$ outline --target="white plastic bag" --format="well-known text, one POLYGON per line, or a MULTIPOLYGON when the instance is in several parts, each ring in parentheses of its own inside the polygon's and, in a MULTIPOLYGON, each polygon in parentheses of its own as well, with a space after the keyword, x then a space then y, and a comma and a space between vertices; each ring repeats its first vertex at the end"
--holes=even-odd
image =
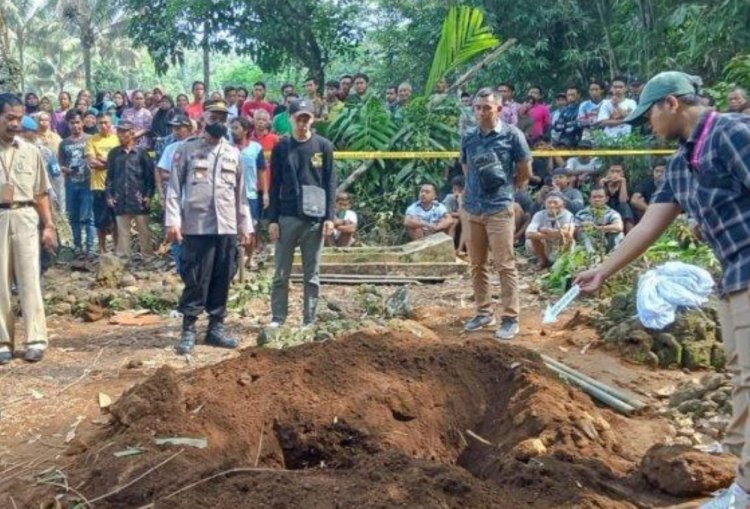
POLYGON ((662 329, 675 321, 677 307, 697 308, 706 303, 714 285, 713 279, 709 272, 702 268, 681 262, 675 261, 670 261, 643 274, 639 279, 637 295, 637 314, 640 321, 645 327, 653 329, 662 329))

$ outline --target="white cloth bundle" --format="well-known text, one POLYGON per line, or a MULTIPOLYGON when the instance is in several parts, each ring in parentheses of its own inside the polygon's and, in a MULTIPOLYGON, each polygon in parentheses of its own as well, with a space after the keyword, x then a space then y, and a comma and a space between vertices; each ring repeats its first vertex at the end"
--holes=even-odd
POLYGON ((697 308, 706 303, 715 283, 710 273, 703 268, 677 261, 669 261, 660 266, 645 272, 639 279, 637 295, 637 314, 640 321, 645 327, 653 329, 662 329, 675 321, 675 314, 678 307, 697 308))

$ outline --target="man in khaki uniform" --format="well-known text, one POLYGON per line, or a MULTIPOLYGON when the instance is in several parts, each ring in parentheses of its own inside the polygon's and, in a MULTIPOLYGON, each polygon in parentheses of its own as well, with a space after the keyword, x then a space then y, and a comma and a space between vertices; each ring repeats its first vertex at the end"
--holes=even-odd
POLYGON ((239 342, 227 336, 223 326, 230 283, 237 271, 239 258, 238 239, 241 245, 251 244, 253 232, 239 151, 226 140, 228 111, 223 100, 206 104, 204 111, 205 131, 202 137, 184 142, 174 155, 167 194, 165 223, 168 241, 181 243, 180 274, 185 286, 178 308, 183 315, 182 338, 175 348, 178 354, 189 354, 195 346, 196 336, 195 324, 199 315, 205 310, 209 316, 209 324, 205 342, 209 345, 224 348, 236 348, 239 342))
POLYGON ((24 110, 21 101, 13 94, 0 94, 0 252, 2 256, 0 260, 0 364, 11 362, 14 346, 14 314, 11 303, 11 285, 14 279, 17 283, 25 326, 25 360, 33 363, 42 359, 47 345, 46 321, 40 283, 40 220, 42 226, 41 243, 44 248, 55 249, 56 239, 48 197, 50 185, 42 156, 38 148, 18 137, 24 110))

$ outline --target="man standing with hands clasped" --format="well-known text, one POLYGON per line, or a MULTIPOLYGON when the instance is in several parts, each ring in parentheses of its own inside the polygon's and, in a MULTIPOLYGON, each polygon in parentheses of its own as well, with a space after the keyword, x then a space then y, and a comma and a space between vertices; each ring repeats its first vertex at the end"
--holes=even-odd
POLYGON ((643 89, 637 107, 624 121, 634 126, 649 120, 654 133, 667 140, 679 142, 678 150, 670 161, 665 177, 641 220, 613 253, 600 265, 577 276, 576 281, 586 293, 598 290, 606 279, 640 256, 667 228, 683 210, 697 221, 704 239, 709 244, 722 265, 719 313, 728 370, 733 376, 732 402, 733 416, 726 433, 724 447, 740 458, 735 482, 712 501, 702 505, 701 509, 747 509, 750 505, 750 378, 750 219, 750 117, 736 114, 719 114, 704 106, 699 89, 699 79, 680 72, 663 72, 651 79, 643 89))
POLYGON ((288 112, 293 125, 292 135, 284 138, 273 148, 271 159, 272 176, 270 191, 270 204, 268 209, 269 233, 272 242, 276 242, 275 253, 275 271, 271 297, 272 319, 270 326, 277 327, 287 321, 289 280, 296 246, 300 247, 302 258, 304 286, 304 308, 303 325, 314 324, 319 290, 319 274, 320 258, 324 237, 330 236, 334 231, 336 183, 336 176, 333 165, 333 148, 331 142, 311 131, 314 120, 314 107, 309 99, 291 101, 288 112))
POLYGON ((38 148, 19 137, 24 110, 22 102, 14 94, 0 94, 0 251, 2 255, 0 266, 0 364, 8 364, 12 359, 14 344, 14 328, 15 314, 11 299, 11 285, 14 278, 18 285, 21 308, 25 325, 25 360, 31 362, 41 361, 47 346, 47 336, 46 321, 40 281, 40 221, 42 226, 41 243, 45 249, 55 249, 57 242, 51 214, 48 193, 50 185, 44 160, 38 148))
POLYGON ((495 335, 499 339, 510 340, 519 332, 518 317, 519 312, 518 277, 515 260, 514 247, 515 224, 513 203, 514 187, 519 190, 527 183, 531 174, 531 154, 524 135, 517 127, 502 122, 499 115, 502 103, 491 88, 478 90, 474 98, 473 107, 477 122, 477 128, 469 130, 462 140, 460 159, 466 179, 464 207, 468 215, 468 247, 477 315, 465 324, 465 331, 475 331, 495 324, 489 290, 488 254, 491 249, 496 268, 500 274, 502 302, 502 322, 495 335))
POLYGON ((131 249, 131 223, 135 221, 138 232, 142 256, 151 256, 153 252, 149 227, 149 209, 155 186, 154 165, 144 149, 135 145, 135 124, 124 119, 116 128, 120 145, 109 152, 107 159, 106 193, 108 206, 114 211, 116 221, 117 235, 116 255, 123 257, 129 257, 131 249))
POLYGON ((203 137, 183 142, 174 155, 167 194, 165 223, 168 241, 181 243, 180 274, 185 286, 178 307, 183 316, 183 322, 181 338, 175 349, 178 354, 188 354, 194 349, 196 338, 196 322, 199 315, 205 310, 209 316, 208 330, 205 341, 207 345, 225 348, 236 348, 239 344, 236 340, 227 336, 224 327, 229 286, 238 269, 239 257, 238 240, 241 245, 252 245, 253 233, 239 151, 225 139, 228 132, 227 121, 229 112, 223 100, 207 104, 203 114, 206 124, 203 137))

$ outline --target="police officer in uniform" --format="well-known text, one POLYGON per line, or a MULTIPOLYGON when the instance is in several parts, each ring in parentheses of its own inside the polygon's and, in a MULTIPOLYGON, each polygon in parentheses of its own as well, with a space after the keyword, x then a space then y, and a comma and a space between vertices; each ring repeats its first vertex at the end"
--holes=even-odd
POLYGON ((253 229, 247 200, 239 150, 226 140, 228 111, 225 101, 207 102, 204 109, 205 130, 202 137, 187 141, 175 152, 167 193, 165 222, 168 240, 182 243, 180 274, 185 284, 178 308, 183 315, 182 336, 176 347, 177 354, 187 354, 193 350, 196 340, 195 322, 204 309, 210 317, 206 341, 208 345, 225 348, 237 348, 238 342, 225 334, 224 321, 230 283, 237 271, 240 252, 237 244, 250 245, 253 239, 253 229))
POLYGON ((47 249, 55 249, 57 244, 48 195, 50 184, 42 155, 37 147, 19 137, 21 120, 24 114, 23 103, 13 94, 0 94, 0 250, 2 254, 0 264, 0 364, 6 364, 12 360, 14 344, 14 314, 11 303, 11 283, 16 279, 25 326, 25 361, 36 362, 42 359, 47 345, 46 321, 40 283, 40 221, 41 225, 41 245, 47 249))

